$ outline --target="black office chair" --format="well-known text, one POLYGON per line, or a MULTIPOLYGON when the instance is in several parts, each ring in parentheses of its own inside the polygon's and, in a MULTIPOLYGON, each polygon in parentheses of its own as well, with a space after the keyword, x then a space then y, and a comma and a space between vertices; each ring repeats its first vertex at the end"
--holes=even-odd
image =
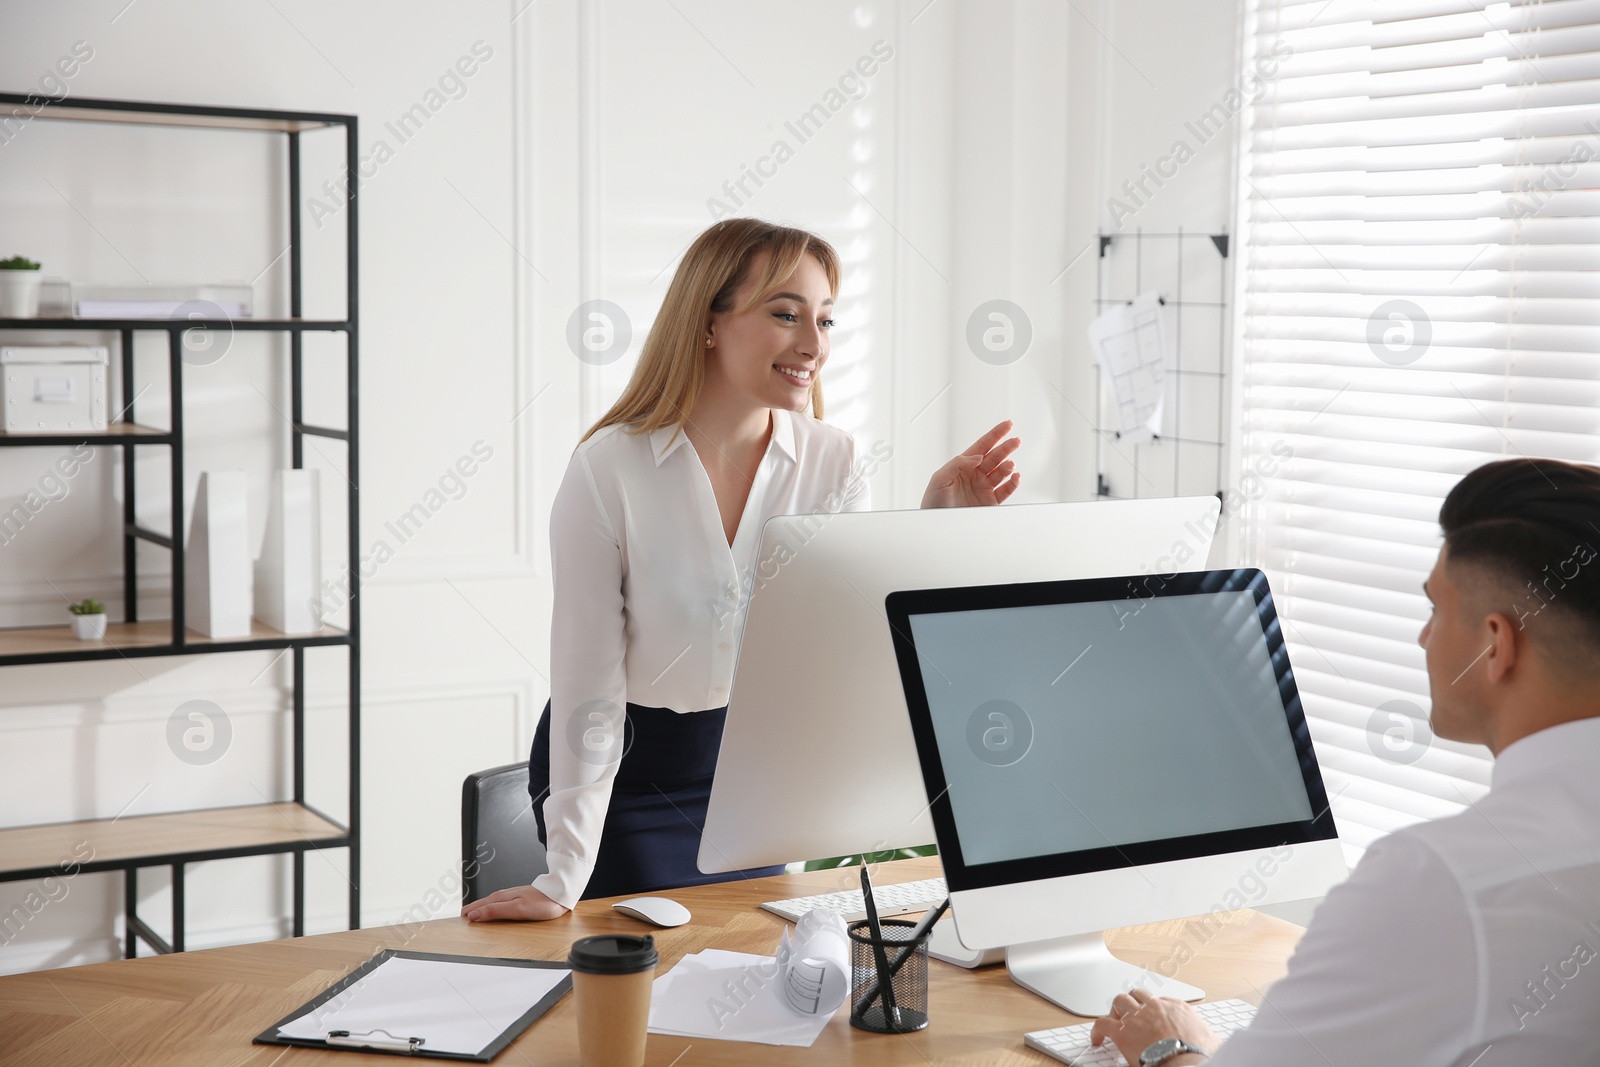
POLYGON ((525 761, 470 774, 464 779, 462 797, 462 864, 463 904, 504 888, 530 884, 537 875, 547 872, 548 867, 529 798, 529 763, 525 761))

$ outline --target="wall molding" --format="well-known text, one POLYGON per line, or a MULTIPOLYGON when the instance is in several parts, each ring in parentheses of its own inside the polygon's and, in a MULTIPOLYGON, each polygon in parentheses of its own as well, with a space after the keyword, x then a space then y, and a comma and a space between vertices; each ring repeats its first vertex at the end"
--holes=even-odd
MULTIPOLYGON (((0 975, 121 960, 123 921, 118 913, 113 932, 104 935, 58 937, 25 943, 21 937, 14 943, 0 945, 0 975)), ((287 915, 281 918, 261 919, 244 923, 186 923, 187 952, 289 939, 293 920, 287 915)), ((363 906, 363 929, 400 925, 409 910, 421 901, 363 906)), ((346 931, 348 912, 341 907, 333 910, 306 913, 304 925, 310 934, 346 931)), ((101 872, 84 878, 104 877, 107 908, 121 909, 120 872, 101 872)), ((170 911, 169 896, 165 888, 141 899, 141 915, 158 916, 170 911)), ((435 913, 429 913, 427 919, 447 918, 457 912, 459 897, 452 897, 435 913)), ((290 876, 287 856, 280 858, 286 888, 290 876)), ((374 937, 373 952, 390 945, 388 940, 374 937)), ((158 929, 165 930, 165 922, 153 919, 158 929)), ((141 952, 151 956, 150 950, 141 944, 141 952)))
MULTIPOLYGON (((544 576, 530 562, 530 556, 521 552, 412 556, 398 555, 383 565, 373 578, 362 580, 362 590, 454 580, 528 580, 544 576)), ((122 574, 109 572, 97 575, 81 575, 52 582, 35 579, 0 579, 0 625, 35 625, 57 608, 64 608, 63 599, 76 600, 92 596, 108 604, 114 618, 120 617, 122 602, 122 574)), ((171 589, 169 574, 138 575, 140 617, 154 620, 168 617, 171 589)), ((324 573, 325 580, 335 577, 336 570, 324 573)))
MULTIPOLYGON (((602 207, 601 116, 601 34, 599 0, 578 0, 577 39, 574 53, 577 58, 577 93, 578 231, 578 299, 580 303, 601 297, 606 290, 601 255, 602 207)), ((585 361, 580 370, 580 421, 585 426, 592 424, 603 412, 600 401, 601 376, 599 367, 585 361)))
MULTIPOLYGON (((384 565, 373 579, 362 583, 364 589, 389 585, 404 585, 462 579, 495 579, 512 580, 531 579, 541 576, 531 564, 529 555, 519 552, 488 555, 443 555, 408 557, 398 556, 384 565)), ((526 530, 517 530, 517 537, 526 537, 526 530)), ((522 482, 519 472, 519 491, 522 482)), ((519 492, 519 498, 526 496, 519 492)))
MULTIPOLYGON (((536 402, 550 383, 538 384, 535 338, 537 304, 533 286, 539 274, 520 254, 512 262, 514 280, 512 374, 515 409, 512 420, 513 451, 516 467, 513 483, 516 555, 521 568, 529 577, 542 575, 533 515, 540 491, 540 472, 533 428, 538 420, 536 402)), ((531 134, 533 90, 534 18, 520 19, 527 7, 512 12, 511 31, 512 97, 512 226, 516 246, 532 257, 536 244, 534 140, 531 134)), ((509 0, 513 9, 526 0, 509 0)))
MULTIPOLYGON (((536 680, 515 675, 460 683, 447 682, 369 687, 363 689, 363 708, 425 703, 432 701, 511 698, 511 727, 517 752, 529 748, 534 724, 531 711, 538 694, 536 680)), ((59 936, 33 941, 24 936, 0 947, 0 974, 22 973, 46 968, 121 960, 121 919, 118 913, 113 934, 86 936, 59 936)), ((258 918, 242 922, 197 922, 192 910, 186 933, 190 950, 266 942, 290 937, 291 921, 287 915, 258 918)), ((369 888, 363 895, 362 923, 366 928, 419 921, 413 910, 427 907, 426 901, 416 893, 391 893, 380 897, 369 888)), ((120 877, 114 871, 85 876, 76 911, 88 917, 110 916, 121 911, 120 877)), ((274 686, 230 691, 229 701, 251 700, 249 707, 228 706, 230 715, 288 715, 287 690, 274 686)), ((94 723, 164 720, 171 712, 171 703, 154 696, 133 696, 120 701, 113 714, 94 723)), ((87 706, 64 704, 24 709, 23 713, 0 715, 0 732, 61 726, 61 709, 87 706)), ((307 911, 305 928, 312 932, 345 931, 348 912, 340 907, 307 911)), ((447 884, 454 870, 441 869, 435 889, 444 897, 444 904, 424 917, 432 920, 456 914, 460 887, 447 884)), ((163 915, 170 903, 169 889, 161 885, 141 894, 141 911, 147 915, 163 915)), ((308 696, 308 711, 343 708, 342 689, 308 696)), ((22 900, 31 883, 17 882, 0 891, 0 902, 22 900)), ((287 900, 290 873, 289 858, 283 855, 273 861, 287 900)))
MULTIPOLYGON (((0 734, 74 726, 164 721, 172 713, 174 699, 195 699, 193 687, 181 686, 171 692, 119 694, 108 700, 74 700, 0 707, 0 734), (92 722, 81 721, 92 714, 92 722)), ((362 686, 362 708, 453 699, 480 699, 511 695, 521 707, 530 707, 535 697, 535 680, 521 675, 506 675, 465 682, 446 681, 388 686, 362 686)), ((208 688, 203 697, 225 707, 229 715, 270 715, 291 713, 289 688, 270 684, 227 688, 208 688)), ((307 691, 306 710, 316 712, 343 710, 346 700, 343 686, 307 691)))

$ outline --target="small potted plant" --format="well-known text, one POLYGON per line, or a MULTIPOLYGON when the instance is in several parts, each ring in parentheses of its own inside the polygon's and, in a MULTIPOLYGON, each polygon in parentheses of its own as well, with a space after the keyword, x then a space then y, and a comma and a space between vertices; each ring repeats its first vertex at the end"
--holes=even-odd
POLYGON ((104 604, 91 598, 70 606, 74 636, 81 640, 103 640, 105 635, 107 626, 107 616, 104 604))
POLYGON ((0 318, 35 318, 38 314, 41 283, 41 269, 39 263, 22 256, 14 256, 0 261, 0 318))

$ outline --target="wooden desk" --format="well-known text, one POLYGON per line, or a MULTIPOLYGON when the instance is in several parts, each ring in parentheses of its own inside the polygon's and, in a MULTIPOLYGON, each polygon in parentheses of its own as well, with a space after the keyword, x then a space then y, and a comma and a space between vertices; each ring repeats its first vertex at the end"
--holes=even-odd
MULTIPOLYGON (((560 960, 576 937, 609 932, 643 933, 644 926, 613 911, 607 901, 586 901, 573 914, 552 922, 473 924, 453 916, 419 923, 0 977, 0 1063, 20 1065, 162 1065, 289 1067, 313 1063, 331 1067, 394 1067, 395 1056, 251 1045, 251 1039, 382 948, 560 960)), ((1022 1045, 1023 1032, 1076 1022, 1073 1017, 1012 983, 1002 966, 973 972, 930 960, 930 1027, 914 1035, 873 1035, 852 1028, 842 1007, 809 1050, 651 1035, 647 1062, 658 1067, 697 1067, 704 1064, 798 1064, 991 1065, 1056 1063, 1022 1045)), ((1146 966, 1189 958, 1173 975, 1205 987, 1213 999, 1237 997, 1253 1002, 1281 974, 1301 928, 1251 911, 1118 930, 1109 942, 1119 955, 1146 966)), ((785 923, 756 907, 760 902, 846 888, 855 883, 851 868, 685 889, 670 894, 692 910, 695 919, 683 928, 654 930, 664 972, 683 955, 712 947, 770 955, 785 923)), ((506 1067, 577 1064, 575 1012, 568 996, 495 1060, 506 1067)), ((939 875, 936 858, 884 864, 877 873, 880 885, 939 875)))

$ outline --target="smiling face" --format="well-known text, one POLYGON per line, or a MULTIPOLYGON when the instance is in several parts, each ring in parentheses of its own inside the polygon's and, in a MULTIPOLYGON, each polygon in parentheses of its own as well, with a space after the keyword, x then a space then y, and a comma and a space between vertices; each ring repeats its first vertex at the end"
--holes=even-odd
POLYGON ((734 301, 734 310, 712 314, 707 369, 708 380, 756 406, 802 411, 807 405, 814 379, 828 359, 833 298, 821 263, 811 255, 804 255, 795 271, 753 306, 745 307, 753 294, 749 290, 763 274, 764 262, 760 259, 752 263, 734 301))

